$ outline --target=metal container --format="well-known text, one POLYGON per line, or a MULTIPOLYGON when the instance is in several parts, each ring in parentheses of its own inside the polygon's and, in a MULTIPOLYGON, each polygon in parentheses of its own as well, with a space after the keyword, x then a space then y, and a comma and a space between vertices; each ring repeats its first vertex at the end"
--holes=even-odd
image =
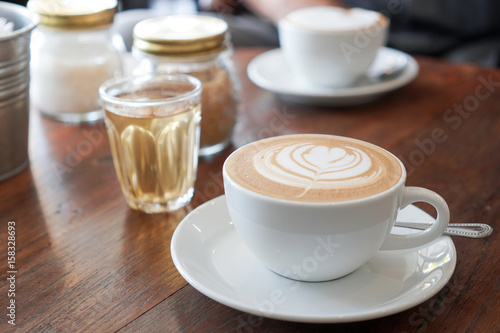
POLYGON ((13 32, 0 36, 0 182, 22 171, 28 164, 28 135, 29 113, 29 85, 30 79, 29 72, 31 31, 38 25, 38 17, 22 6, 0 1, 0 17, 4 17, 8 21, 14 24, 13 32))

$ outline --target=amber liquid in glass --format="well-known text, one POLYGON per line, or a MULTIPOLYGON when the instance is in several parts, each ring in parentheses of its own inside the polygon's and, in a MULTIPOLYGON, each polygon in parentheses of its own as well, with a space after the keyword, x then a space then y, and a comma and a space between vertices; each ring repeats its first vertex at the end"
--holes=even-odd
MULTIPOLYGON (((193 192, 197 169, 197 152, 199 144, 199 125, 201 118, 201 111, 200 104, 190 105, 185 103, 169 110, 164 109, 160 106, 152 106, 140 108, 122 108, 114 110, 105 109, 107 130, 116 171, 123 192, 127 201, 132 208, 142 210, 150 213, 176 210, 191 200, 193 192)), ((136 94, 128 96, 120 95, 120 99, 129 97, 135 100, 148 101, 160 97, 165 98, 160 92, 150 91, 144 91, 140 97, 136 94)))

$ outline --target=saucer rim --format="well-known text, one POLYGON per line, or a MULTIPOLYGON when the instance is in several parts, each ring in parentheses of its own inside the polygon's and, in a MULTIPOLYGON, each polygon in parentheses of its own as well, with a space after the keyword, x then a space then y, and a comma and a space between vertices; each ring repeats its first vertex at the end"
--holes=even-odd
MULTIPOLYGON (((443 274, 436 285, 431 288, 420 296, 416 296, 402 304, 392 304, 376 307, 371 311, 366 311, 349 315, 336 315, 326 316, 323 314, 313 315, 309 314, 305 315, 299 315, 295 313, 263 313, 250 304, 232 299, 228 296, 210 288, 190 274, 182 262, 177 251, 177 238, 189 224, 191 219, 204 211, 208 206, 225 204, 225 196, 224 194, 212 199, 197 207, 187 215, 183 219, 176 228, 172 237, 170 246, 172 259, 177 270, 186 281, 199 292, 215 301, 233 309, 254 315, 260 317, 302 323, 316 323, 320 324, 347 323, 357 322, 385 317, 391 315, 402 312, 418 305, 430 299, 443 289, 450 280, 455 270, 457 262, 457 256, 455 244, 449 236, 441 236, 448 244, 450 259, 447 270, 443 270, 443 274)), ((228 224, 224 227, 224 230, 231 228, 231 221, 220 221, 218 223, 228 224)), ((419 208, 413 205, 409 205, 423 213, 429 215, 419 208)), ((333 283, 334 281, 317 282, 320 283, 333 283)), ((426 246, 415 248, 415 251, 426 247, 426 246)), ((306 284, 310 282, 297 282, 306 284)), ((398 252, 396 251, 383 251, 386 252, 398 252)), ((401 251, 411 251, 411 249, 401 251)))
POLYGON ((400 75, 388 80, 367 85, 341 88, 316 88, 311 85, 310 90, 306 92, 297 90, 298 86, 293 89, 287 89, 286 86, 277 86, 277 83, 270 80, 260 75, 259 70, 263 63, 273 57, 281 57, 283 62, 284 66, 288 67, 283 57, 282 50, 279 48, 272 49, 262 53, 253 58, 249 63, 247 67, 247 75, 252 82, 261 88, 281 95, 298 97, 307 99, 312 98, 328 98, 333 99, 351 97, 371 97, 381 95, 403 87, 413 81, 417 76, 419 72, 419 66, 415 58, 405 52, 384 46, 378 52, 390 52, 404 55, 408 61, 408 65, 400 75))

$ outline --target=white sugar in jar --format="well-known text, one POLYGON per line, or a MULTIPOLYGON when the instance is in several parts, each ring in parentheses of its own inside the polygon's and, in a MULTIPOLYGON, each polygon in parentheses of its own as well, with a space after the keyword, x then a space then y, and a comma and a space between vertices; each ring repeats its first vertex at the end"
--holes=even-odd
POLYGON ((64 122, 79 123, 99 120, 103 118, 98 91, 99 87, 104 81, 122 74, 121 53, 125 51, 123 40, 111 30, 114 16, 118 5, 117 0, 84 0, 62 1, 31 0, 27 3, 29 9, 39 14, 40 18, 40 24, 33 34, 31 46, 31 84, 30 91, 31 101, 34 107, 46 116, 64 122))

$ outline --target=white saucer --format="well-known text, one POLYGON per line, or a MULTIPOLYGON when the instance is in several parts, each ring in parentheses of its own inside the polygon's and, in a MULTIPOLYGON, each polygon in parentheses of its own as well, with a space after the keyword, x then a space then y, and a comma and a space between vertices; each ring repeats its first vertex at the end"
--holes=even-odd
MULTIPOLYGON (((345 277, 333 281, 317 283, 298 282, 281 277, 260 264, 241 241, 230 220, 224 194, 200 206, 186 216, 174 232, 171 245, 171 252, 174 263, 181 275, 196 289, 207 296, 230 307, 259 316, 290 321, 316 323, 334 323, 360 321, 386 316, 411 308, 429 299, 444 287, 451 277, 456 264, 456 250, 450 237, 442 236, 427 246, 410 250, 390 251, 380 251, 366 264, 356 271, 345 277)), ((402 221, 434 221, 431 217, 415 206, 409 206, 400 212, 398 219, 402 221)), ((413 233, 411 229, 395 228, 393 233, 413 233)))
POLYGON ((400 75, 386 80, 373 82, 367 79, 361 79, 355 86, 343 88, 330 88, 316 87, 303 81, 294 74, 287 64, 280 49, 275 49, 261 54, 251 60, 247 68, 247 74, 251 81, 260 87, 278 94, 286 100, 303 104, 334 106, 344 106, 364 104, 372 101, 391 91, 398 89, 409 83, 417 76, 419 68, 415 59, 406 53, 387 47, 381 47, 369 71, 373 71, 386 68, 396 57, 405 56, 409 63, 400 75))

